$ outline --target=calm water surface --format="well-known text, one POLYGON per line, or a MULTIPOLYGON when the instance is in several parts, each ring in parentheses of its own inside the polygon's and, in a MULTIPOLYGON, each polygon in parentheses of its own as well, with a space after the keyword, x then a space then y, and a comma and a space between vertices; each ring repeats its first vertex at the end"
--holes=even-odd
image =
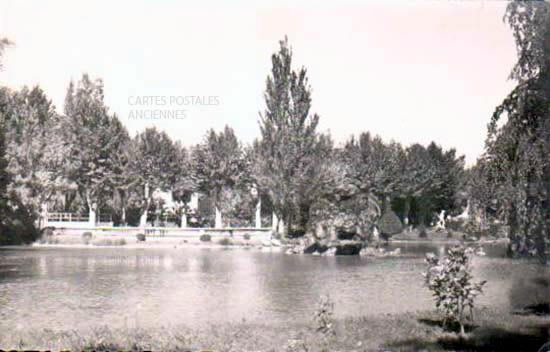
MULTIPOLYGON (((241 249, 230 250, 197 248, 173 249, 74 249, 58 248, 0 249, 0 324, 14 328, 34 328, 75 329, 106 324, 113 327, 138 326, 142 327, 177 324, 198 325, 230 321, 269 322, 310 321, 319 295, 329 293, 335 302, 335 312, 338 317, 377 314, 433 309, 430 294, 423 285, 424 254, 428 252, 442 253, 444 247, 432 244, 394 244, 402 249, 404 255, 395 258, 335 257, 320 257, 241 249)), ((509 307, 509 288, 515 280, 533 275, 548 274, 548 269, 535 264, 501 259, 502 249, 497 247, 486 247, 489 256, 474 258, 474 275, 488 281, 485 294, 478 301, 483 306, 509 307)))

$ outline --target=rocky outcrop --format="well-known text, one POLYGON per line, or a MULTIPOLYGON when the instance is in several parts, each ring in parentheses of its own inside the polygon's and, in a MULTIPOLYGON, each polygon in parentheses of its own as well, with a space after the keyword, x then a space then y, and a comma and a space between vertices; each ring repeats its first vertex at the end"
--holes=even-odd
POLYGON ((303 253, 306 254, 312 254, 317 253, 321 254, 325 252, 329 249, 328 245, 323 242, 315 241, 313 242, 308 244, 304 246, 303 253))
POLYGON ((328 242, 329 241, 308 241, 306 240, 287 249, 286 254, 301 254, 324 255, 359 255, 360 252, 363 246, 363 242, 352 240, 336 240, 328 242))
POLYGON ((359 255, 360 252, 364 244, 360 241, 347 240, 337 241, 333 246, 336 250, 334 255, 359 255))

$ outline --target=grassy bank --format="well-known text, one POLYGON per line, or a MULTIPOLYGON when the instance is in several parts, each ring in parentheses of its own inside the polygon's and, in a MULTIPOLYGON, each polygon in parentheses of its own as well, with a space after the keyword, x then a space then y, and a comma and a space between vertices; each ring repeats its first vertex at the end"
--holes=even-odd
POLYGON ((189 328, 185 326, 173 327, 159 327, 153 330, 139 329, 113 329, 106 327, 99 327, 87 332, 71 331, 54 331, 46 329, 38 331, 9 331, 5 329, 0 333, 0 349, 12 349, 91 350, 115 350, 198 351, 203 350, 226 351, 385 351, 536 351, 549 339, 550 318, 513 315, 507 312, 492 310, 478 310, 476 314, 476 320, 473 326, 469 326, 466 338, 461 339, 453 332, 443 328, 439 315, 432 312, 424 312, 335 320, 333 335, 326 338, 307 324, 294 324, 285 325, 237 323, 231 324, 213 325, 200 329, 189 328))

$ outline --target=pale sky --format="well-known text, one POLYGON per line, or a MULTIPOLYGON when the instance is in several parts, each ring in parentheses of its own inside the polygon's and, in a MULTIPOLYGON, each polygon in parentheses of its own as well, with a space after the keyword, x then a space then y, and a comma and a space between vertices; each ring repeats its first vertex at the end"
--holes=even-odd
POLYGON ((271 3, 256 1, 18 1, 0 0, 0 37, 6 37, 16 43, 4 55, 4 72, 0 72, 0 84, 15 88, 40 84, 61 113, 69 80, 79 79, 84 72, 105 81, 105 102, 133 134, 153 124, 187 146, 199 142, 210 127, 220 130, 227 124, 233 127, 241 140, 247 143, 259 136, 258 113, 264 109, 263 93, 271 65, 271 54, 278 50, 278 41, 287 35, 293 48, 295 67, 306 66, 313 90, 313 111, 320 115, 320 131, 329 131, 336 142, 341 143, 352 135, 368 130, 388 141, 392 139, 407 145, 414 142, 426 144, 433 140, 447 148, 453 147, 466 156, 468 165, 473 163, 483 150, 487 124, 494 109, 512 88, 514 83, 507 79, 517 56, 511 31, 503 21, 506 2, 468 1, 341 1, 324 2, 285 0, 271 3), (185 110, 185 119, 141 120, 129 118, 132 111, 159 110, 185 110), (217 105, 187 105, 169 104, 170 97, 184 96, 214 97, 217 105), (168 105, 136 105, 136 97, 162 96, 168 105))

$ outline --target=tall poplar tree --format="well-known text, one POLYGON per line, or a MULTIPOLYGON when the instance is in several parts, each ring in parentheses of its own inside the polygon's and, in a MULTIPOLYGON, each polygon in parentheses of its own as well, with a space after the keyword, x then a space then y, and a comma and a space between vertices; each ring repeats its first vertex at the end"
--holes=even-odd
POLYGON ((300 203, 305 204, 311 201, 301 190, 303 184, 312 166, 317 160, 310 156, 319 152, 319 148, 325 148, 326 143, 321 142, 316 130, 319 120, 319 115, 310 113, 311 103, 311 88, 308 82, 307 70, 303 67, 297 71, 292 69, 292 51, 286 38, 280 42, 280 50, 272 55, 272 68, 266 82, 265 98, 266 108, 264 112, 260 114, 260 127, 262 138, 259 143, 260 159, 256 164, 258 168, 256 175, 258 185, 262 192, 266 192, 270 196, 275 211, 279 218, 284 220, 286 226, 285 230, 286 234, 292 233, 292 225, 296 215, 300 210, 300 203))

